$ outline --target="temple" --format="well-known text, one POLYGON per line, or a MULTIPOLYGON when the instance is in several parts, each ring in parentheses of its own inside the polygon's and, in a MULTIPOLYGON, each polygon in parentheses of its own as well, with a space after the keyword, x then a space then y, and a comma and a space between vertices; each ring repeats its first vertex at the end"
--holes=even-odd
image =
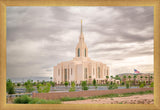
POLYGON ((70 61, 60 62, 62 63, 57 64, 57 66, 54 66, 53 80, 58 84, 62 84, 66 81, 70 82, 73 81, 77 84, 80 84, 82 80, 83 81, 87 81, 87 83, 92 83, 93 78, 94 79, 100 84, 104 84, 106 79, 106 76, 109 76, 109 67, 101 62, 96 61, 92 60, 88 57, 88 49, 86 44, 84 40, 84 37, 82 27, 82 20, 81 23, 81 30, 78 44, 77 45, 75 51, 75 57, 70 61))

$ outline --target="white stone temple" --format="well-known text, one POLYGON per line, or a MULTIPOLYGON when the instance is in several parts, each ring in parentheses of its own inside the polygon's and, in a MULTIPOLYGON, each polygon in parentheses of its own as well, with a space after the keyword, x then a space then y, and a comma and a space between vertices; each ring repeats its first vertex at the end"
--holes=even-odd
POLYGON ((84 37, 82 29, 82 20, 81 23, 81 31, 79 39, 79 41, 75 50, 75 57, 70 61, 65 61, 58 64, 56 65, 58 66, 54 66, 53 80, 58 84, 61 84, 65 82, 66 81, 70 82, 73 81, 77 84, 80 84, 82 80, 83 81, 87 81, 87 83, 92 83, 92 81, 94 78, 97 82, 98 83, 104 84, 106 80, 106 76, 109 76, 109 67, 101 62, 96 61, 92 60, 88 57, 88 49, 86 44, 84 40, 84 37))

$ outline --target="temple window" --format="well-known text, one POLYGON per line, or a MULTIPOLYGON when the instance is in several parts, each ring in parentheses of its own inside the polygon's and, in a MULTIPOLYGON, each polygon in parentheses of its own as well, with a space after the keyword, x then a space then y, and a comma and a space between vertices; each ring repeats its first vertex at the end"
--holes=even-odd
POLYGON ((71 76, 72 74, 72 67, 71 69, 71 76))
POLYGON ((98 67, 98 78, 100 78, 100 67, 98 67))
POLYGON ((60 76, 60 69, 58 69, 58 76, 60 76))
POLYGON ((80 48, 78 48, 78 57, 80 57, 80 48))
POLYGON ((85 68, 84 71, 84 79, 87 79, 87 68, 85 68))
POLYGON ((67 69, 65 69, 65 81, 67 81, 67 69))
POLYGON ((94 68, 93 69, 93 75, 95 75, 94 68))

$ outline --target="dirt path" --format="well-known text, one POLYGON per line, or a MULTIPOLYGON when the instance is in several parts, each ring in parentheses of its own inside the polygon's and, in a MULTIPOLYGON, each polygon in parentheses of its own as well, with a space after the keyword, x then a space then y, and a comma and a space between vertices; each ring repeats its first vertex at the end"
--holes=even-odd
POLYGON ((127 97, 123 97, 107 98, 91 99, 84 100, 70 101, 65 101, 61 103, 66 104, 154 104, 154 98, 153 94, 148 94, 144 95, 136 95, 127 97))

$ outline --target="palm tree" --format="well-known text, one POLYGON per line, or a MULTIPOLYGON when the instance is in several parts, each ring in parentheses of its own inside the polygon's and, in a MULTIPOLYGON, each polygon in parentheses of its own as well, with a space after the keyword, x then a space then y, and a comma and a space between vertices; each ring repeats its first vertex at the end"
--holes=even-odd
POLYGON ((145 84, 148 77, 146 75, 145 78, 146 79, 145 82, 145 84))
POLYGON ((152 80, 152 78, 154 77, 150 76, 151 82, 152 80))
POLYGON ((51 82, 52 81, 52 77, 50 77, 51 82))
POLYGON ((134 76, 134 86, 136 84, 136 80, 137 76, 135 74, 134 76))
POLYGON ((126 81, 126 75, 124 75, 123 78, 124 84, 126 81))
POLYGON ((130 86, 130 82, 131 76, 130 75, 128 76, 129 80, 129 88, 130 86))
POLYGON ((143 76, 140 76, 142 82, 142 80, 143 76))
POLYGON ((106 80, 107 78, 106 83, 107 84, 109 76, 106 76, 106 80))
POLYGON ((113 76, 111 74, 111 81, 112 83, 113 76))

